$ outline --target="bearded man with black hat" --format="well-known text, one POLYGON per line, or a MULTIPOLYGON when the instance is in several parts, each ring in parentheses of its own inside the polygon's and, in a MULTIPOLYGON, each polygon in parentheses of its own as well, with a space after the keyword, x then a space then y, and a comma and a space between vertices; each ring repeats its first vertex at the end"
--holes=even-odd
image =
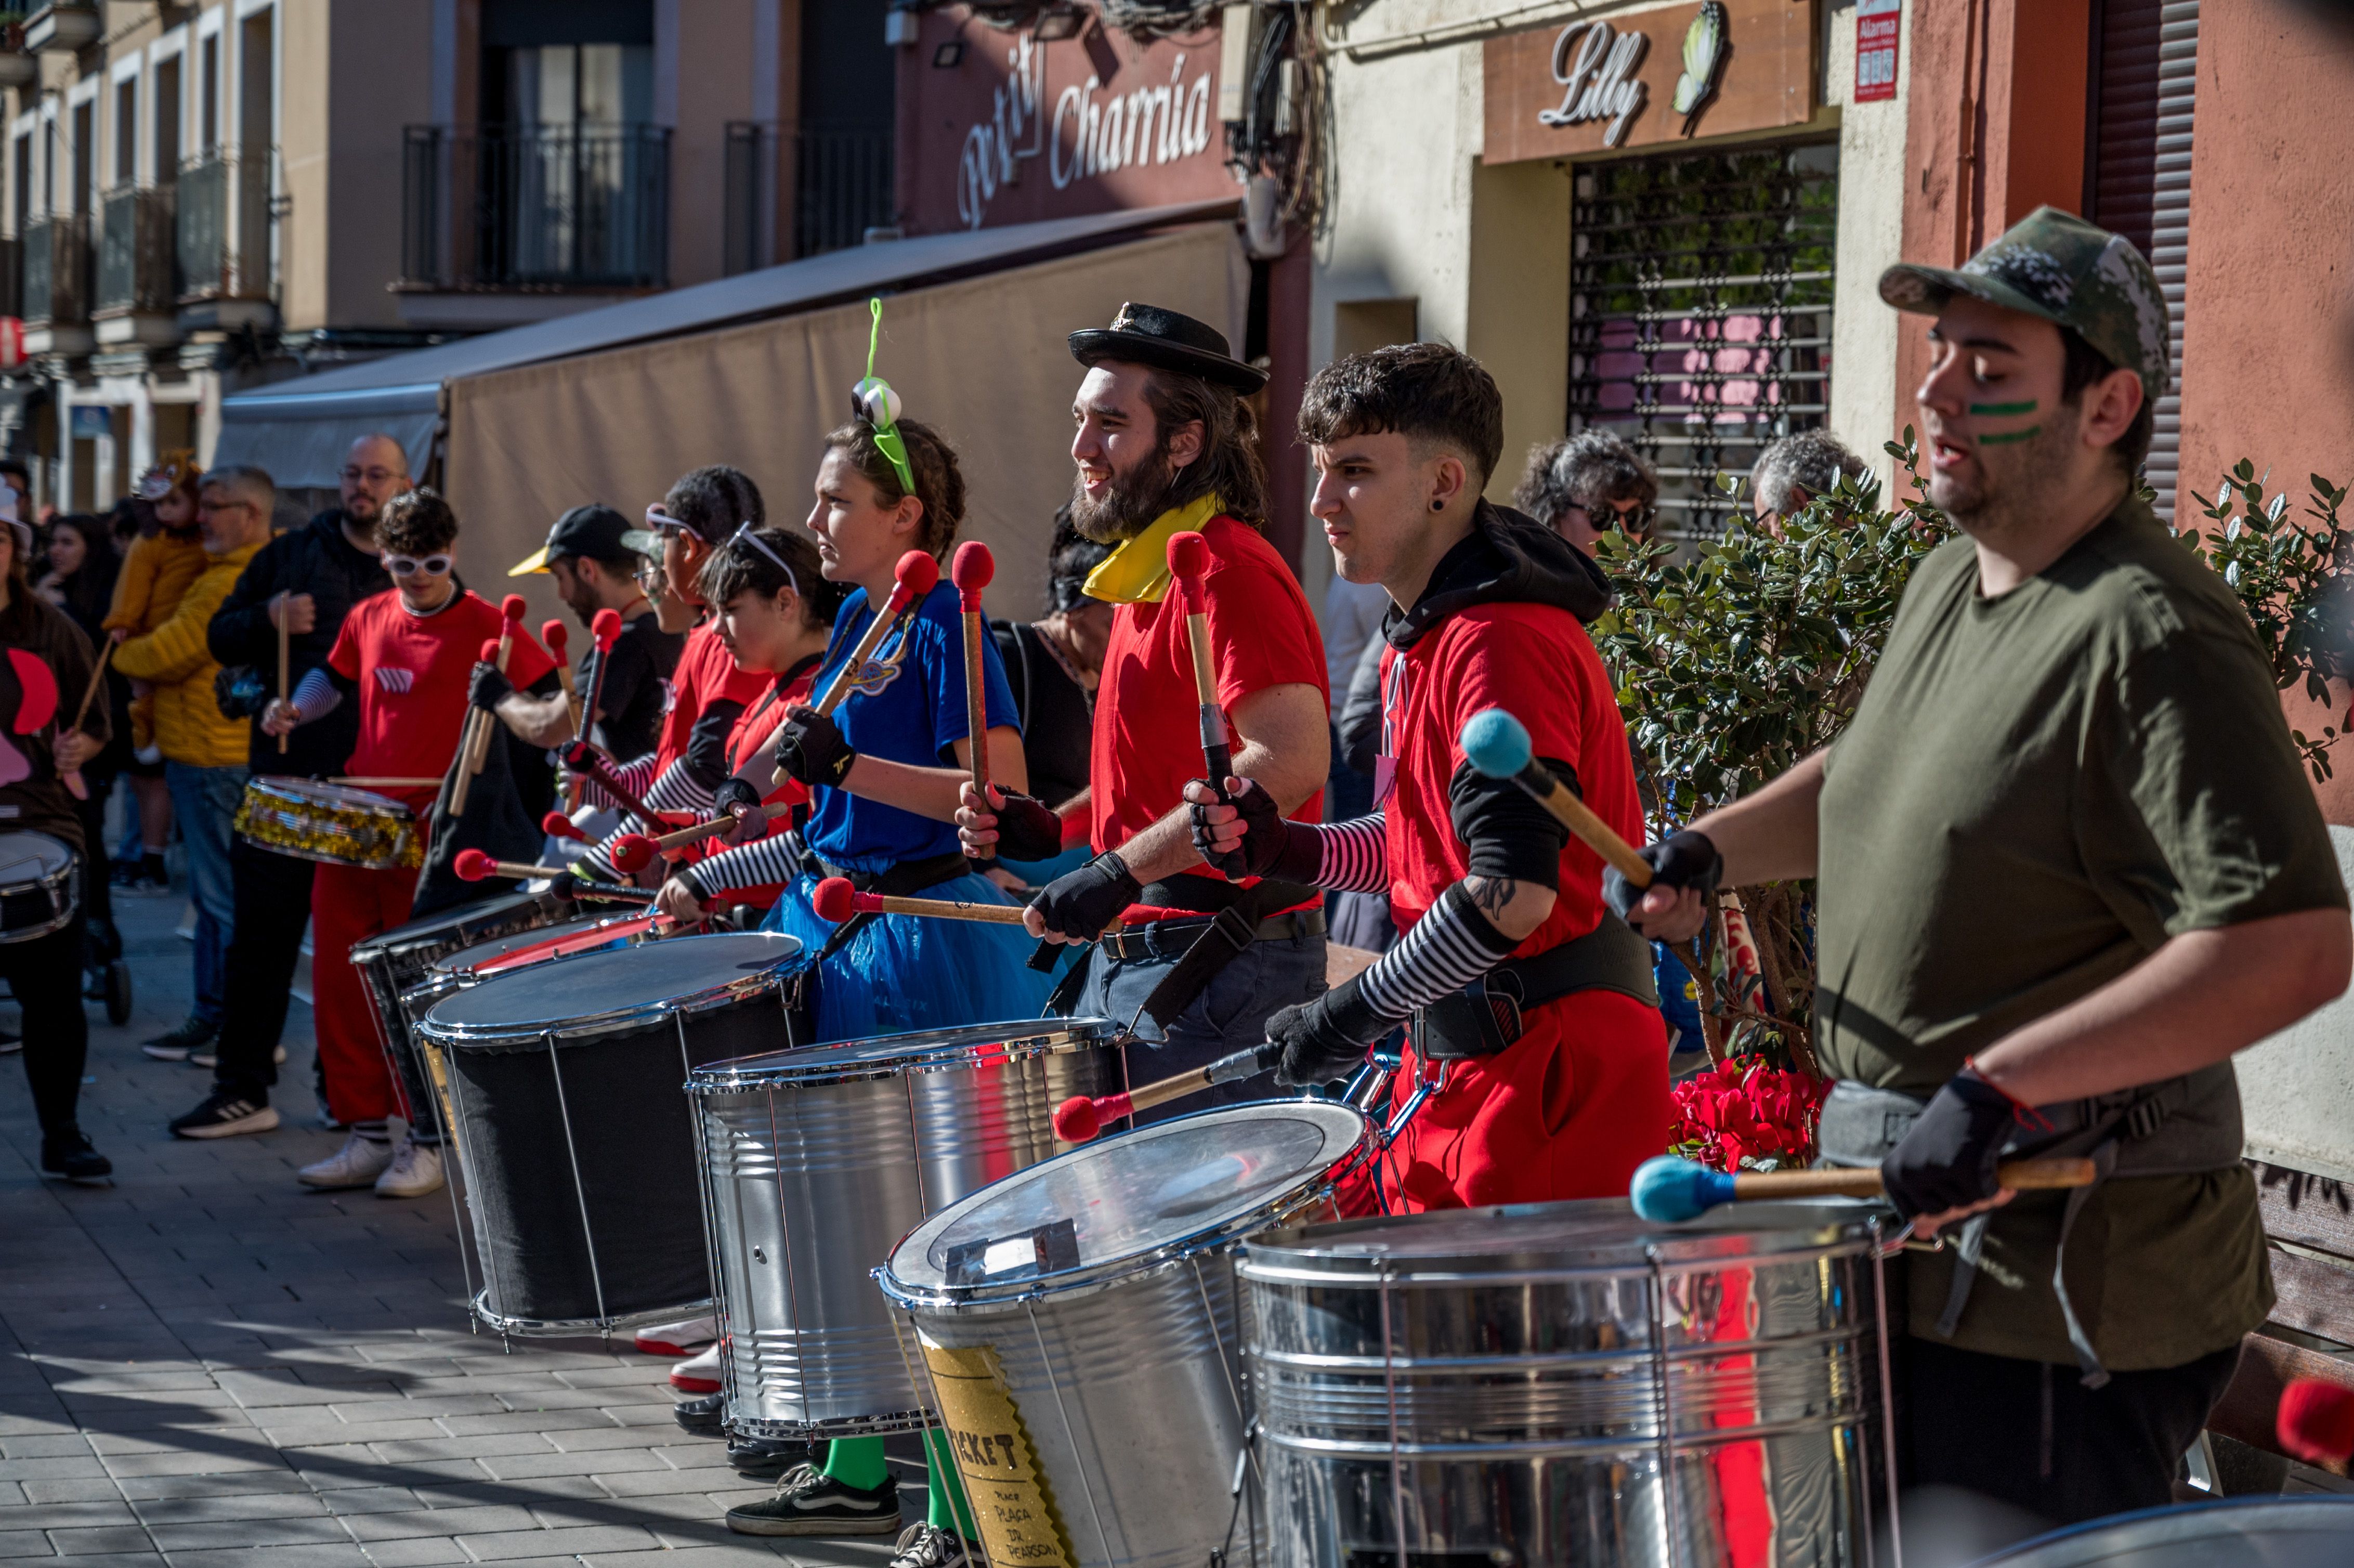
MULTIPOLYGON (((1043 888, 1027 909, 1026 927, 1050 943, 1089 942, 1117 919, 1125 928, 1097 942, 1056 992, 1056 1010, 1132 1022, 1156 1055, 1150 1075, 1180 1072, 1261 1042, 1267 1016, 1324 990, 1325 942, 1320 895, 1308 886, 1253 877, 1233 882, 1204 863, 1191 839, 1182 788, 1205 771, 1185 611, 1207 609, 1217 697, 1233 731, 1235 771, 1260 780, 1281 811, 1315 821, 1329 765, 1329 689, 1320 631, 1292 570, 1264 537, 1266 484, 1248 396, 1265 386, 1267 372, 1235 358, 1216 329, 1172 311, 1129 302, 1108 327, 1070 334, 1071 353, 1088 368, 1075 400, 1073 522, 1086 537, 1119 546, 1087 578, 1087 593, 1117 607, 1097 691, 1088 792, 1063 809, 1087 812, 1093 859, 1043 888), (1208 549, 1207 607, 1172 599, 1168 541, 1196 531, 1208 549)), ((967 789, 959 820, 966 850, 1024 862, 1052 857, 1062 845, 1062 821, 1037 800, 991 789, 985 803, 967 789)), ((1249 1097, 1249 1086, 1229 1086, 1214 1098, 1249 1097)))
MULTIPOLYGON (((665 631, 638 577, 646 560, 625 542, 634 530, 622 514, 599 503, 571 507, 557 519, 543 547, 509 570, 510 577, 546 573, 553 577, 559 596, 585 630, 601 609, 611 609, 623 620, 623 630, 606 659, 596 714, 586 715, 590 739, 611 758, 631 759, 653 749, 669 699, 669 680, 679 662, 686 633, 665 631)), ((475 702, 490 708, 527 744, 552 748, 574 737, 569 700, 559 692, 545 701, 516 693, 492 668, 477 673, 475 702)), ((588 693, 594 652, 590 640, 582 640, 575 684, 584 702, 588 693)))
POLYGON ((1899 1459, 1914 1485, 1963 1489, 2055 1524, 2168 1503, 2175 1467, 2231 1380, 2243 1336, 2264 1321, 2274 1300, 2231 1055, 2341 993, 2354 956, 2340 873, 2249 620, 2226 587, 2155 518, 2134 482, 2169 374, 2168 308, 2150 264, 2126 238, 2046 207, 1956 270, 1900 264, 1880 279, 1884 302, 1931 316, 1932 366, 1918 392, 1935 502, 1962 531, 1916 568, 1853 723, 1829 749, 1644 852, 1658 878, 1641 895, 1617 884, 1613 897, 1648 934, 1684 939, 1698 931, 1719 882, 1818 879, 1819 1055, 1839 1081, 1820 1118, 1825 1160, 1877 1167, 1916 1238, 1958 1225, 1959 1245, 1905 1254, 1908 1302, 1895 1304, 1899 1459), (2089 1189, 2017 1195, 1996 1190, 1997 1160, 2020 1153, 2090 1156, 2101 1176, 2089 1189))

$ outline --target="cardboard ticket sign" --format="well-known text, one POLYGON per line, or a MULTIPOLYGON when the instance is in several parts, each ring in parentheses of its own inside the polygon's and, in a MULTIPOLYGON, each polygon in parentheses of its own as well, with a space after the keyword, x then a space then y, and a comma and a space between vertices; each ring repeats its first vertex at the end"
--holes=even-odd
POLYGON ((943 1425, 988 1556, 996 1568, 1079 1568, 1023 1422, 1004 1384, 995 1350, 988 1348, 959 1349, 941 1346, 917 1336, 940 1404, 943 1425))

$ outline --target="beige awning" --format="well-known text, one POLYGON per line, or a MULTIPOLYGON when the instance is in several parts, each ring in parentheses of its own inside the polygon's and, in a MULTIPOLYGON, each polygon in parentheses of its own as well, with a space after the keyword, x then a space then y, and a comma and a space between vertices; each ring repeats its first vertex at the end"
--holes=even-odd
MULTIPOLYGON (((539 546, 554 519, 571 505, 599 500, 636 517, 686 470, 712 462, 740 467, 760 486, 773 524, 806 516, 822 435, 850 416, 850 388, 864 373, 870 312, 863 302, 452 381, 444 471, 461 524, 461 570, 487 598, 520 588, 534 604, 534 621, 561 612, 547 577, 509 581, 504 571, 539 546)), ((1070 403, 1082 372, 1064 344, 1070 330, 1108 322, 1123 301, 1149 301, 1211 322, 1241 344, 1249 291, 1248 267, 1231 223, 1208 223, 1113 248, 887 297, 876 371, 902 395, 905 415, 938 428, 960 451, 970 499, 963 537, 986 541, 999 563, 987 606, 993 616, 1041 614, 1054 510, 1070 494, 1070 403)))

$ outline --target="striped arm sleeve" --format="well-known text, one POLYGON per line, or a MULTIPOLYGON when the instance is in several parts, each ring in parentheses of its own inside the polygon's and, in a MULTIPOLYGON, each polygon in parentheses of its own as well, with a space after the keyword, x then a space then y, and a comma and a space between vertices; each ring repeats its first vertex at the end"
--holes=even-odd
POLYGON ((1314 884, 1324 889, 1382 894, 1389 888, 1384 816, 1378 811, 1369 816, 1338 823, 1316 825, 1320 856, 1314 884))
MULTIPOLYGON (((628 762, 609 764, 622 786, 631 793, 642 796, 653 779, 657 753, 648 753, 628 762)), ((619 809, 620 805, 593 778, 583 779, 581 796, 585 803, 610 809, 619 809)))
POLYGON ((714 807, 716 780, 705 783, 699 770, 684 758, 674 762, 643 793, 645 803, 658 811, 684 810, 707 815, 714 807))
POLYGON ((729 848, 678 871, 677 876, 705 900, 712 894, 752 887, 791 884, 801 873, 787 833, 779 832, 748 844, 729 848))
POLYGON ((342 694, 323 664, 307 672, 287 698, 296 713, 298 725, 311 723, 334 711, 342 703, 342 694))
POLYGON ((1518 944, 1499 932, 1473 903, 1461 882, 1451 885, 1395 947, 1359 978, 1357 983, 1363 1005, 1387 1023, 1402 1022, 1425 1006, 1465 987, 1508 957, 1518 944))

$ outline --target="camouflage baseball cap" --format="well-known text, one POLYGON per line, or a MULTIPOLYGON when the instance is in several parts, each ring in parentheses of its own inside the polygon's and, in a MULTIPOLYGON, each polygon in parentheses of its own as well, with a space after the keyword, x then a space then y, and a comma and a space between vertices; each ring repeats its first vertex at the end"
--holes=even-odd
POLYGON ((1901 263, 1885 270, 1878 283, 1882 299, 1900 310, 1935 314, 1956 292, 2035 316, 2076 332, 2088 344, 2119 366, 2137 372, 2152 406, 2170 387, 2168 309, 2151 264, 2130 241, 2065 211, 2046 205, 2035 210, 1956 270, 1901 263))

